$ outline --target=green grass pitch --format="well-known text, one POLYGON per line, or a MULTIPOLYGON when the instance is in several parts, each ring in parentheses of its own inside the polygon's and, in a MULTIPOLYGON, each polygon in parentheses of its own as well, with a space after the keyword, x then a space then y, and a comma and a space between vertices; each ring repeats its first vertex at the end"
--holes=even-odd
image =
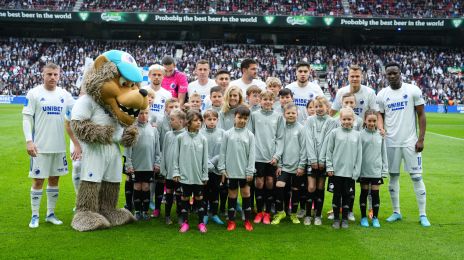
MULTIPOLYGON (((103 258, 120 259, 149 257, 155 259, 174 259, 197 258, 205 259, 256 258, 304 259, 313 258, 400 259, 464 259, 464 195, 462 191, 464 183, 464 115, 427 114, 427 132, 423 155, 425 184, 427 189, 427 212, 432 225, 429 229, 421 227, 418 222, 418 211, 411 181, 407 174, 401 174, 401 201, 403 220, 398 223, 386 223, 385 219, 391 212, 391 204, 386 184, 381 187, 381 207, 379 215, 382 227, 378 229, 360 227, 358 223, 351 223, 349 230, 333 230, 324 213, 323 226, 317 227, 291 224, 288 219, 277 226, 254 225, 255 229, 252 233, 244 231, 240 221, 236 232, 227 232, 224 226, 208 224, 208 234, 200 234, 194 224, 188 234, 179 234, 177 225, 165 226, 161 218, 106 230, 86 233, 75 232, 70 226, 75 197, 70 173, 61 179, 60 192, 56 213, 65 223, 61 226, 55 226, 44 222, 46 196, 42 197, 40 227, 31 231, 28 225, 31 216, 29 193, 31 182, 28 176, 29 159, 26 152, 22 128, 21 106, 9 105, 0 105, 0 182, 3 186, 0 190, 0 259, 27 258, 60 259, 86 259, 103 258)), ((332 196, 327 194, 323 212, 329 210, 332 196)), ((356 219, 360 218, 358 201, 355 205, 356 219)), ((123 192, 118 203, 123 206, 123 192)), ((196 217, 192 217, 192 224, 196 223, 196 217)))

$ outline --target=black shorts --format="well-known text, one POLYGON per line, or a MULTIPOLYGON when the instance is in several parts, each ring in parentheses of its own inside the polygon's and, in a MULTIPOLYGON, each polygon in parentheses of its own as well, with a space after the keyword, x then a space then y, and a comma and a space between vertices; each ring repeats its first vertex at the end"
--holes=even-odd
POLYGON ((228 185, 228 188, 231 190, 235 190, 239 188, 237 187, 243 188, 247 186, 248 185, 249 187, 249 184, 246 179, 233 179, 229 178, 227 181, 228 185))
POLYGON ((361 177, 356 181, 359 183, 363 184, 380 185, 384 184, 384 182, 382 178, 371 178, 361 177))
POLYGON ((142 182, 149 183, 153 182, 154 175, 152 171, 135 171, 134 174, 134 179, 133 181, 137 183, 138 182, 142 182))
POLYGON ((162 182, 166 179, 165 178, 162 174, 158 172, 159 173, 155 173, 154 176, 154 181, 158 182, 162 182))
POLYGON ((265 177, 269 176, 271 177, 275 177, 276 167, 270 164, 271 163, 255 162, 255 167, 256 171, 255 176, 258 177, 265 177))
POLYGON ((326 176, 326 172, 325 168, 324 170, 314 169, 312 169, 307 171, 308 177, 318 178, 320 177, 324 177, 326 176))
POLYGON ((208 175, 208 181, 207 185, 208 189, 214 190, 219 189, 221 183, 222 177, 222 175, 218 175, 212 172, 209 172, 208 175))
POLYGON ((291 183, 291 187, 298 188, 304 188, 304 185, 306 177, 305 175, 301 176, 298 176, 295 174, 290 173, 282 171, 280 176, 278 178, 277 176, 277 181, 281 181, 286 183, 287 184, 286 186, 291 183))
POLYGON ((181 183, 182 196, 184 197, 188 197, 192 196, 192 194, 196 197, 203 196, 205 187, 205 185, 191 184, 185 184, 181 183))
POLYGON ((339 192, 343 194, 346 194, 350 196, 354 196, 355 192, 355 182, 352 178, 346 177, 337 176, 333 176, 334 193, 338 191, 339 192))
POLYGON ((180 190, 180 184, 179 182, 175 182, 174 180, 167 179, 166 182, 166 189, 173 190, 173 191, 180 190))

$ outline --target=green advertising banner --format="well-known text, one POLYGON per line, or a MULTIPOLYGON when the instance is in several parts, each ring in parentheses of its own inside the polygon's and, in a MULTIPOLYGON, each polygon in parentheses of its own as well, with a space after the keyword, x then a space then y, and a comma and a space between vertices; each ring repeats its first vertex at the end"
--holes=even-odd
POLYGON ((108 23, 143 24, 166 25, 171 25, 182 24, 186 25, 199 24, 217 24, 238 26, 275 27, 282 27, 291 28, 298 27, 319 28, 323 27, 348 28, 396 29, 431 30, 451 29, 464 28, 463 18, 457 19, 408 19, 374 18, 334 17, 329 16, 325 17, 299 16, 279 16, 225 15, 187 14, 169 14, 147 13, 111 12, 62 12, 40 11, 0 10, 0 22, 75 22, 108 23))

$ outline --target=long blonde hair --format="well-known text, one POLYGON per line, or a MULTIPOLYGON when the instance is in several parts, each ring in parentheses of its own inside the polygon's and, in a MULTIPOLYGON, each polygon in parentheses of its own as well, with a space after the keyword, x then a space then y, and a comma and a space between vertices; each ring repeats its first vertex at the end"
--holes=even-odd
POLYGON ((226 91, 224 95, 224 100, 222 108, 222 112, 226 113, 232 109, 229 104, 230 96, 231 92, 236 90, 239 96, 239 101, 236 107, 243 104, 244 102, 243 94, 241 89, 237 86, 229 86, 226 91))

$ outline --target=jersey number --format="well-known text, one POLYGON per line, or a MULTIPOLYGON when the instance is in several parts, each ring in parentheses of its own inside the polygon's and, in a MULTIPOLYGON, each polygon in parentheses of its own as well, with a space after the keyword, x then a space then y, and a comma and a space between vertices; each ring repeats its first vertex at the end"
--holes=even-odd
POLYGON ((417 157, 418 162, 418 166, 421 166, 421 157, 417 157))
POLYGON ((66 166, 67 166, 67 162, 66 157, 65 155, 63 158, 63 165, 66 166))

